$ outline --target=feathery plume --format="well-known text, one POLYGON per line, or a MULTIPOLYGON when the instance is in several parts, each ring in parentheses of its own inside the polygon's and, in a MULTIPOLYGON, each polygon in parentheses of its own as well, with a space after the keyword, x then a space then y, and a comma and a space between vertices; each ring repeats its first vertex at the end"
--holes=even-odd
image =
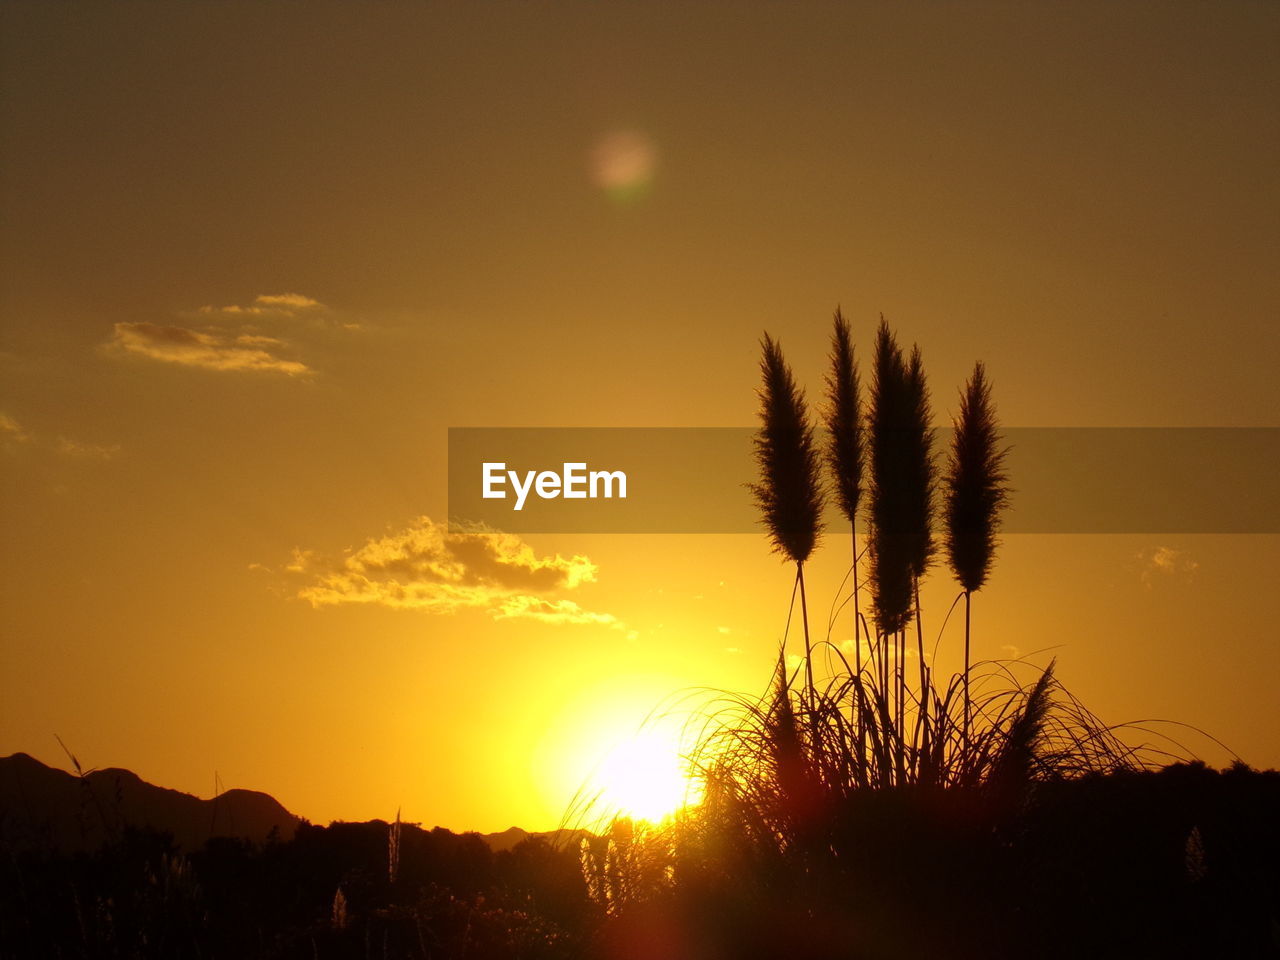
POLYGON ((851 524, 855 524, 861 499, 864 458, 864 444, 860 408, 860 381, 848 324, 837 307, 835 314, 832 341, 831 370, 827 377, 828 401, 825 423, 830 435, 827 459, 834 482, 834 493, 840 509, 851 524))
MULTIPOLYGON (((865 456, 859 375, 848 324, 838 306, 835 312, 831 351, 831 369, 826 380, 828 401, 825 422, 828 432, 827 462, 833 479, 835 495, 841 511, 849 521, 852 551, 854 646, 856 675, 861 678, 863 669, 861 623, 861 606, 857 535, 857 519, 863 487, 863 472, 865 456)), ((857 757, 860 765, 865 761, 865 731, 859 722, 859 746, 857 757)), ((856 688, 854 711, 860 717, 862 713, 861 679, 856 688)), ((860 781, 865 782, 865 769, 860 766, 860 781)))
POLYGON ((1003 466, 1006 451, 998 448, 997 425, 990 387, 983 364, 979 361, 961 397, 959 415, 955 424, 945 485, 946 513, 946 548, 950 567, 965 592, 979 591, 988 577, 997 544, 996 534, 999 515, 1008 502, 1009 492, 1003 466))
POLYGON ((936 472, 932 450, 932 433, 930 401, 920 350, 917 344, 913 348, 906 372, 903 449, 906 511, 904 529, 909 537, 910 561, 913 575, 918 578, 923 576, 934 554, 935 544, 932 531, 934 490, 936 472))
POLYGON ((804 398, 783 358, 779 345, 766 333, 762 341, 763 356, 761 362, 763 385, 760 391, 762 427, 755 439, 757 461, 761 470, 761 482, 750 485, 775 549, 797 564, 807 561, 817 543, 820 531, 823 500, 812 428, 808 421, 804 398))
POLYGON ((910 620, 912 600, 911 499, 908 494, 910 466, 908 413, 910 402, 907 368, 895 337, 882 317, 876 340, 870 414, 870 461, 872 478, 870 504, 871 528, 870 546, 872 599, 875 617, 881 633, 891 634, 903 629, 910 620))

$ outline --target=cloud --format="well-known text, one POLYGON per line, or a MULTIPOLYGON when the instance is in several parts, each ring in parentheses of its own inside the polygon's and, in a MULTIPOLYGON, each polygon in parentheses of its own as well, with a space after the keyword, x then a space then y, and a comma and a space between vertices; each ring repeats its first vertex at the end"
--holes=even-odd
POLYGON ((113 459, 123 451, 120 444, 102 444, 86 442, 62 436, 51 439, 42 434, 29 432, 14 417, 0 412, 0 441, 6 450, 16 452, 19 445, 42 454, 51 451, 71 459, 103 461, 113 459))
POLYGON ((115 323, 112 345, 120 350, 158 361, 219 371, 250 371, 282 373, 291 376, 307 375, 313 371, 304 363, 283 358, 276 351, 285 345, 282 340, 248 333, 232 332, 210 329, 202 331, 180 326, 163 326, 146 322, 115 323))
POLYGON ((338 318, 321 302, 298 292, 259 295, 246 305, 205 306, 179 313, 176 322, 166 324, 144 321, 116 323, 106 348, 118 354, 132 354, 161 362, 216 371, 242 371, 276 373, 300 378, 314 374, 313 368, 295 356, 293 335, 305 341, 318 336, 363 332, 363 325, 338 318))
POLYGON ((55 448, 59 453, 65 456, 77 459, 100 460, 109 460, 119 455, 122 449, 119 444, 101 444, 87 443, 60 436, 56 439, 55 448))
POLYGON ((256 304, 264 306, 291 307, 302 309, 322 306, 317 300, 306 296, 294 293, 286 293, 277 295, 259 295, 255 300, 256 304))
POLYGON ((523 618, 558 624, 601 624, 622 627, 613 615, 584 609, 574 601, 553 595, 595 581, 597 569, 586 556, 538 556, 520 537, 483 529, 455 533, 424 515, 404 530, 371 540, 337 560, 323 558, 311 551, 296 550, 283 571, 307 581, 295 595, 317 607, 345 604, 369 604, 448 615, 465 609, 481 609, 497 620, 523 618))
POLYGON ((258 295, 250 305, 229 305, 220 307, 212 305, 206 305, 199 308, 201 314, 217 314, 261 316, 275 314, 285 316, 293 316, 300 312, 311 311, 322 309, 324 305, 310 297, 295 293, 285 293, 272 295, 258 295))
POLYGON ((1156 582, 1176 580, 1188 583, 1199 568, 1199 563, 1182 551, 1165 546, 1159 546, 1154 548, 1141 551, 1136 555, 1139 564, 1141 582, 1150 589, 1156 582))
POLYGON ((502 600, 493 616, 498 620, 519 617, 529 617, 543 622, 561 624, 597 624, 614 625, 617 619, 609 614, 585 610, 572 600, 559 600, 553 601, 526 595, 518 595, 502 600))
POLYGON ((23 443, 30 441, 30 437, 16 419, 4 413, 0 413, 0 437, 12 442, 23 443))
POLYGON ((859 642, 851 638, 844 639, 839 644, 839 650, 850 663, 858 663, 858 648, 861 647, 861 658, 864 663, 872 660, 877 654, 877 646, 873 639, 863 636, 859 642))

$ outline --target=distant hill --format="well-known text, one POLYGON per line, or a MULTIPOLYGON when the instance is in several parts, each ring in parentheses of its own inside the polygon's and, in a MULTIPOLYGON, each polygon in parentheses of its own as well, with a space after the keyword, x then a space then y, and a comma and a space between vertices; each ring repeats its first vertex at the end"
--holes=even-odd
POLYGON ((494 853, 511 849, 533 835, 518 827, 513 826, 499 833, 481 834, 482 838, 494 853))
POLYGON ((232 789, 209 801, 147 783, 128 770, 112 768, 88 772, 83 778, 45 765, 23 752, 0 759, 0 849, 54 849, 66 852, 94 849, 119 836, 126 827, 150 828, 171 834, 183 851, 198 850, 212 836, 237 837, 261 844, 273 833, 283 842, 292 838, 300 821, 273 798, 262 792, 232 789))
POLYGON ((480 836, 494 853, 510 850, 525 840, 541 838, 557 846, 567 846, 575 848, 582 838, 590 835, 588 831, 576 828, 541 832, 530 832, 518 827, 513 826, 499 833, 484 834, 480 836))

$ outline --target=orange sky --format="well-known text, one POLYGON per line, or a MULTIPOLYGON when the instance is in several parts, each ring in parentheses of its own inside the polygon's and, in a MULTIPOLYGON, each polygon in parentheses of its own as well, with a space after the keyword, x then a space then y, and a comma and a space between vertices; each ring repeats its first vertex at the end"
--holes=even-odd
MULTIPOLYGON (((6 4, 0 8, 0 467, 4 537, 0 563, 0 755, 20 750, 61 765, 55 732, 90 766, 126 766, 154 782, 208 796, 215 781, 266 790, 309 819, 391 817, 461 828, 551 827, 595 754, 668 694, 691 686, 762 689, 786 613, 789 577, 760 537, 528 536, 534 558, 587 557, 594 574, 550 592, 594 616, 557 624, 503 612, 501 590, 460 604, 308 603, 306 596, 351 551, 428 544, 445 510, 448 426, 708 426, 752 424, 759 331, 777 334, 802 381, 817 389, 832 308, 841 303, 865 357, 880 312, 923 351, 941 421, 975 358, 985 361, 1009 425, 1278 425, 1280 154, 1280 10, 1273 5, 634 5, 6 4)), ((979 656, 1056 647, 1060 679, 1108 721, 1164 716, 1204 727, 1260 767, 1280 764, 1273 696, 1280 670, 1271 602, 1280 537, 1012 536, 976 608, 979 656)), ((820 553, 811 594, 824 610, 842 574, 843 549, 820 553)), ((930 585, 935 631, 952 589, 940 573, 930 585)))

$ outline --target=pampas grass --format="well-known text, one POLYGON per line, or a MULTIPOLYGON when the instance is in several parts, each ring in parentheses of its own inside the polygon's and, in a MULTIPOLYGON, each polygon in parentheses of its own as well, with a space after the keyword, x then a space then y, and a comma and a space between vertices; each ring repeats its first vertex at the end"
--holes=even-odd
POLYGON ((956 579, 967 593, 978 591, 987 580, 994 560, 998 519, 1009 500, 1009 489, 1003 468, 1006 452, 998 447, 998 430, 994 404, 983 364, 979 361, 960 398, 959 414, 955 422, 947 473, 945 478, 946 548, 949 565, 956 579))
MULTIPOLYGON (((827 462, 837 505, 850 524, 853 601, 855 673, 860 676, 863 669, 859 563, 857 528, 864 483, 865 444, 859 373, 849 326, 837 306, 834 317, 831 345, 831 367, 826 379, 827 401, 825 423, 828 433, 827 462)), ((861 687, 855 689, 855 714, 861 711, 861 687)), ((860 726, 860 738, 865 748, 860 726)), ((860 776, 866 772, 859 767, 860 776)))
POLYGON ((877 333, 874 358, 874 374, 869 422, 872 481, 870 503, 871 538, 870 543, 872 601, 878 632, 883 635, 894 635, 905 628, 911 616, 913 559, 917 557, 912 548, 911 532, 917 520, 913 515, 911 488, 912 455, 909 451, 912 406, 905 362, 896 338, 882 317, 877 333))
MULTIPOLYGON (((870 553, 874 611, 879 632, 878 647, 886 649, 891 642, 894 650, 894 720, 900 728, 906 724, 908 692, 903 666, 906 649, 906 627, 915 618, 920 675, 919 696, 914 706, 923 739, 930 738, 928 683, 917 584, 927 569, 935 549, 932 531, 934 481, 929 396, 920 349, 914 346, 908 362, 883 316, 877 331, 870 422, 872 481, 870 517, 871 523, 870 553)), ((881 682, 888 687, 887 653, 880 653, 881 682)), ((899 777, 907 776, 900 761, 899 777)))
MULTIPOLYGON (((823 494, 803 396, 772 337, 762 340, 761 428, 755 444, 761 479, 752 487, 772 548, 797 566, 791 604, 800 596, 805 633, 805 681, 797 691, 789 680, 785 635, 767 691, 758 697, 725 695, 695 713, 687 759, 701 799, 657 826, 614 821, 588 849, 584 862, 599 899, 611 913, 625 909, 629 897, 674 897, 734 942, 736 923, 754 931, 779 930, 779 945, 735 941, 756 955, 776 955, 792 948, 792 936, 811 936, 815 956, 832 956, 830 938, 815 923, 835 917, 873 917, 878 887, 895 882, 909 899, 915 885, 928 884, 932 841, 960 850, 991 850, 997 814, 1019 809, 1038 784, 1146 767, 1150 761, 1096 719, 1057 682, 1054 662, 1040 670, 1022 661, 970 663, 967 615, 964 671, 939 682, 925 663, 918 584, 933 560, 936 473, 932 454, 929 394, 920 349, 905 355, 883 317, 876 333, 870 401, 863 411, 849 325, 836 310, 823 421, 830 435, 824 455, 835 501, 854 532, 854 665, 833 635, 839 605, 834 603, 826 638, 815 643, 809 633, 802 575, 818 541, 823 494), (858 519, 868 522, 869 581, 875 630, 864 659, 857 591, 858 519), (907 684, 903 665, 906 627, 917 622, 918 689, 907 684), (814 656, 824 652, 830 665, 819 682, 813 673, 814 656), (935 833, 918 837, 919 823, 935 833), (948 834, 957 816, 960 834, 948 834)), ((986 582, 993 566, 997 517, 1008 498, 989 387, 980 364, 965 391, 945 483, 947 559, 968 594, 986 582)))
MULTIPOLYGON (((906 355, 883 316, 875 335, 871 392, 864 427, 850 327, 838 309, 834 319, 824 421, 829 437, 825 458, 836 503, 852 526, 866 508, 875 635, 868 664, 863 662, 855 600, 855 664, 850 665, 836 642, 822 641, 837 666, 820 685, 808 671, 804 690, 796 696, 787 683, 785 659, 780 658, 768 693, 758 701, 742 700, 732 718, 703 737, 693 759, 706 786, 696 819, 728 825, 743 842, 774 844, 769 858, 812 844, 831 852, 821 836, 851 797, 869 789, 1012 789, 1019 784, 1123 766, 1130 761, 1119 740, 1062 690, 1054 676, 1054 664, 1025 679, 1025 665, 986 665, 975 690, 966 642, 966 671, 937 685, 925 661, 918 588, 936 553, 934 521, 937 474, 932 451, 930 397, 920 347, 906 355), (917 622, 918 688, 908 686, 903 669, 906 627, 917 622)), ((763 341, 762 431, 757 448, 763 480, 753 489, 775 549, 801 565, 816 544, 816 516, 822 498, 812 478, 812 446, 801 394, 774 340, 763 341)), ((985 583, 994 561, 996 519, 1008 499, 988 382, 980 364, 964 394, 945 485, 947 558, 969 589, 985 583)), ((806 632, 807 663, 817 649, 806 632)), ((856 584, 858 555, 855 542, 853 570, 856 584)))
POLYGON ((995 410, 983 363, 978 362, 961 396, 959 414, 955 422, 947 474, 945 479, 946 549, 950 568, 962 588, 965 606, 964 673, 964 736, 969 737, 969 678, 972 593, 984 586, 994 560, 999 515, 1008 503, 1009 491, 1003 467, 1005 451, 999 448, 995 410))
POLYGON ((837 308, 834 315, 834 325, 831 344, 831 367, 826 379, 827 395, 825 423, 828 433, 827 462, 837 505, 849 523, 852 543, 853 612, 854 619, 857 669, 861 671, 861 643, 857 531, 858 516, 862 498, 865 450, 860 391, 860 380, 848 323, 837 308))
POLYGON ((766 332, 762 341, 761 371, 763 383, 759 392, 761 427, 755 440, 757 460, 762 479, 751 487, 774 549, 799 566, 808 559, 818 542, 824 498, 819 479, 817 453, 803 393, 798 387, 777 343, 766 332))
POLYGON ((812 662, 803 566, 818 543, 824 498, 818 470, 818 456, 803 393, 797 386, 778 344, 766 333, 762 340, 760 407, 761 428, 754 441, 761 479, 751 487, 774 549, 796 564, 796 582, 799 590, 805 643, 806 688, 812 689, 812 662))

